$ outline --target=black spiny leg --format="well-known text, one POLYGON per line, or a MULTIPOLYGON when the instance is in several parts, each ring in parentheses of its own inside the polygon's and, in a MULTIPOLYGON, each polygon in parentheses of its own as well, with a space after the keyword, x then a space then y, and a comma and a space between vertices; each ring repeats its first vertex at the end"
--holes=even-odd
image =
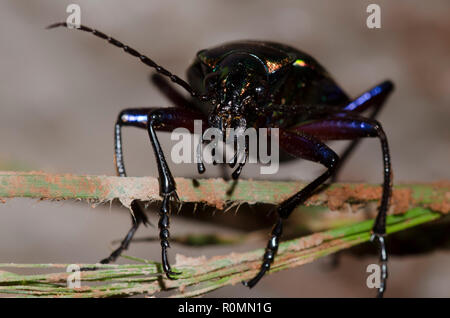
MULTIPOLYGON (((141 128, 146 125, 146 116, 137 117, 138 115, 143 113, 142 109, 129 109, 121 112, 116 122, 114 138, 115 150, 114 155, 117 175, 121 177, 126 177, 126 172, 124 164, 122 146, 121 130, 122 126, 133 126, 141 128), (133 121, 126 120, 132 116, 135 116, 135 120, 133 121)), ((146 225, 150 224, 142 206, 137 200, 131 202, 132 216, 131 214, 132 226, 118 248, 111 253, 110 256, 100 261, 100 263, 105 264, 113 262, 121 255, 123 251, 127 249, 134 235, 142 222, 146 225)))
POLYGON ((170 198, 171 197, 179 201, 177 194, 175 182, 168 166, 156 134, 155 128, 164 123, 167 115, 163 110, 152 111, 149 115, 148 132, 157 162, 159 174, 160 194, 163 198, 162 205, 160 211, 160 217, 158 225, 160 230, 160 236, 162 251, 162 259, 163 269, 169 279, 173 279, 173 275, 180 274, 172 271, 167 256, 167 249, 170 247, 169 240, 170 235, 169 230, 170 198))
POLYGON ((157 163, 159 175, 160 194, 163 198, 158 225, 160 230, 160 236, 162 251, 162 260, 164 272, 169 279, 173 278, 172 276, 178 274, 172 271, 167 258, 167 250, 170 246, 169 241, 169 227, 170 201, 171 197, 179 201, 176 191, 176 185, 168 166, 156 134, 156 130, 171 131, 176 128, 181 127, 187 128, 190 132, 194 132, 194 120, 201 120, 204 126, 206 121, 204 115, 195 111, 180 107, 178 108, 163 108, 151 110, 148 114, 148 119, 147 128, 157 163))
POLYGON ((247 282, 242 282, 245 286, 250 288, 254 287, 269 269, 274 259, 278 249, 279 243, 280 238, 282 233, 282 219, 279 217, 272 230, 271 235, 266 248, 265 252, 263 256, 263 261, 259 272, 254 278, 247 282))
POLYGON ((332 175, 335 167, 339 159, 337 155, 329 148, 318 140, 305 134, 286 131, 280 129, 280 146, 289 153, 298 157, 321 163, 328 168, 325 172, 300 191, 280 204, 277 210, 279 217, 273 229, 263 258, 263 262, 259 272, 252 280, 243 283, 250 288, 254 287, 269 269, 274 260, 278 247, 280 237, 282 233, 282 220, 288 218, 297 205, 302 203, 322 184, 332 175))
POLYGON ((323 140, 332 140, 353 139, 365 137, 377 137, 380 141, 382 151, 384 179, 383 184, 383 190, 380 207, 373 227, 371 240, 378 244, 380 253, 381 273, 381 285, 378 291, 378 297, 382 297, 386 289, 386 283, 388 275, 387 266, 387 260, 388 258, 385 244, 386 224, 386 217, 392 190, 392 183, 391 162, 387 138, 381 124, 375 120, 354 115, 343 117, 331 117, 326 119, 310 122, 296 128, 323 140))
POLYGON ((145 223, 143 224, 148 226, 149 222, 141 204, 135 200, 131 204, 131 208, 133 212, 132 219, 132 226, 131 228, 121 243, 119 247, 110 254, 110 256, 100 261, 100 263, 104 264, 108 264, 115 261, 122 253, 124 250, 128 249, 128 247, 133 238, 135 233, 139 227, 140 223, 145 223))
MULTIPOLYGON (((137 108, 124 110, 119 116, 118 123, 116 126, 116 147, 115 149, 117 170, 120 175, 125 175, 125 168, 123 162, 122 147, 120 129, 121 126, 132 126, 140 128, 147 129, 157 162, 159 175, 160 194, 163 198, 158 225, 160 230, 160 235, 162 250, 162 257, 163 269, 169 279, 172 275, 178 274, 171 270, 167 256, 167 250, 169 247, 169 230, 170 197, 177 198, 175 182, 171 174, 156 134, 156 130, 163 131, 171 131, 176 128, 183 127, 192 132, 194 131, 194 120, 201 120, 203 124, 206 122, 204 117, 201 113, 185 108, 178 107, 178 108, 173 107, 171 108, 137 108)), ((135 233, 130 230, 131 236, 135 233)))
MULTIPOLYGON (((373 88, 362 94, 347 105, 344 109, 360 113, 369 109, 371 110, 368 116, 369 119, 375 119, 381 110, 387 99, 394 88, 392 81, 384 81, 373 88), (363 96, 367 96, 367 94, 371 97, 364 100, 363 96), (358 100, 363 100, 363 102, 358 102, 358 100)), ((331 179, 331 184, 337 181, 343 166, 348 160, 348 159, 358 146, 361 140, 360 137, 350 142, 340 155, 340 160, 331 179)), ((333 261, 332 266, 337 267, 339 263, 342 250, 331 255, 333 261)), ((382 273, 386 273, 383 277, 387 275, 386 259, 383 263, 382 273)))
MULTIPOLYGON (((166 250, 169 246, 168 242, 169 234, 168 230, 169 224, 168 211, 169 213, 169 201, 170 195, 176 196, 175 189, 175 184, 163 156, 163 163, 160 163, 162 152, 155 134, 154 128, 161 130, 170 131, 177 127, 183 127, 193 131, 195 119, 204 121, 203 115, 187 109, 179 108, 134 108, 122 111, 117 120, 115 128, 115 160, 117 172, 119 176, 126 176, 125 166, 124 166, 121 135, 121 128, 124 126, 131 126, 144 129, 148 128, 157 159, 160 176, 160 187, 161 193, 164 199, 159 223, 160 231, 160 235, 163 247, 163 262, 165 273, 171 273, 167 260, 167 255, 166 250), (158 126, 160 118, 164 121, 165 126, 158 126)), ((107 258, 102 261, 103 263, 112 262, 127 248, 140 223, 149 224, 142 207, 139 202, 133 201, 131 206, 134 216, 132 214, 133 225, 119 247, 107 258)))
POLYGON ((380 208, 376 218, 372 232, 373 232, 371 239, 372 242, 378 243, 381 268, 381 283, 377 297, 382 298, 386 289, 386 286, 388 275, 387 263, 388 259, 385 242, 386 228, 386 217, 390 199, 392 190, 392 178, 390 157, 388 144, 386 136, 380 124, 374 121, 373 123, 374 133, 380 140, 383 155, 384 171, 384 176, 383 193, 380 208))

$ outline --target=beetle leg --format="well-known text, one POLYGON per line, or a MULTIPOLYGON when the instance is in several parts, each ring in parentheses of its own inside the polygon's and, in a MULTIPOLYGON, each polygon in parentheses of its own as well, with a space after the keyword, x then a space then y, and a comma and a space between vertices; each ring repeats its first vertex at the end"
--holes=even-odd
MULTIPOLYGON (((122 147, 121 128, 124 126, 131 126, 148 130, 153 132, 154 137, 156 138, 155 129, 163 131, 170 131, 178 127, 183 127, 189 129, 192 133, 194 130, 194 120, 201 120, 205 122, 202 114, 187 109, 179 108, 135 108, 123 110, 119 115, 115 127, 115 163, 118 176, 126 177, 126 173, 124 164, 122 147), (158 122, 160 118, 164 123, 158 122), (146 128, 151 126, 152 128, 146 128)), ((168 264, 166 250, 168 247, 168 217, 170 196, 177 198, 176 193, 171 187, 174 189, 175 185, 163 155, 157 138, 155 142, 158 146, 159 152, 155 151, 159 169, 162 155, 164 170, 162 175, 160 172, 160 192, 163 197, 163 205, 161 209, 159 225, 163 248, 162 258, 164 271, 168 276, 172 273, 168 264)), ((141 206, 136 200, 131 203, 133 225, 119 247, 107 258, 101 261, 103 263, 113 262, 129 245, 136 231, 141 223, 149 224, 148 220, 141 206)))
POLYGON ((131 204, 131 209, 133 212, 131 216, 132 220, 132 226, 118 248, 113 251, 110 256, 100 261, 101 264, 108 264, 115 261, 122 253, 123 251, 127 249, 135 233, 139 227, 142 222, 146 225, 150 224, 142 206, 138 201, 134 200, 131 204))
POLYGON ((300 132, 295 132, 279 129, 279 144, 283 149, 294 156, 320 163, 328 168, 325 172, 301 190, 283 202, 277 207, 278 219, 272 230, 270 238, 263 257, 263 262, 259 272, 254 278, 243 284, 251 288, 257 284, 258 282, 270 268, 278 249, 279 241, 282 231, 282 220, 288 218, 296 206, 300 204, 310 197, 312 193, 332 175, 339 159, 338 155, 331 149, 316 138, 300 132))
POLYGON ((380 108, 387 98, 392 91, 394 87, 393 83, 390 81, 384 81, 371 89, 365 92, 346 105, 343 109, 347 111, 359 112, 360 113, 370 108, 375 107, 375 110, 380 108))
MULTIPOLYGON (((378 115, 390 94, 393 90, 394 86, 391 81, 385 81, 365 92, 346 105, 343 110, 352 111, 357 113, 361 113, 371 108, 371 111, 367 117, 373 120, 378 115)), ((351 141, 340 155, 340 160, 330 181, 332 183, 337 182, 339 174, 343 166, 347 161, 350 156, 361 142, 360 138, 351 141)), ((337 267, 341 252, 337 252, 332 255, 333 259, 333 267, 337 267)))
POLYGON ((378 137, 380 141, 382 150, 384 179, 383 184, 383 190, 380 207, 372 231, 373 232, 372 241, 378 243, 380 251, 380 259, 382 270, 381 285, 377 296, 382 297, 386 288, 387 270, 387 255, 384 238, 386 231, 386 216, 392 191, 392 179, 391 162, 387 138, 381 124, 376 120, 351 115, 351 117, 342 117, 330 118, 308 123, 298 127, 296 127, 296 131, 302 131, 312 135, 323 140, 334 140, 353 139, 365 137, 378 137))
MULTIPOLYGON (((387 99, 394 87, 392 81, 384 81, 370 90, 362 94, 357 98, 347 105, 344 109, 361 113, 362 112, 368 109, 373 108, 371 112, 367 117, 374 120, 381 110, 387 99)), ((355 139, 347 146, 340 156, 341 159, 332 178, 331 182, 335 182, 343 165, 359 144, 360 139, 355 139)))
POLYGON ((155 126, 164 122, 164 110, 156 110, 149 113, 148 131, 150 139, 155 155, 157 162, 159 174, 160 194, 163 198, 162 205, 160 209, 160 216, 158 224, 160 231, 160 236, 162 252, 162 259, 163 269, 169 279, 173 279, 172 275, 180 274, 172 271, 169 264, 167 254, 167 249, 170 247, 169 240, 170 235, 169 230, 170 197, 176 197, 176 187, 175 182, 165 159, 164 154, 158 140, 155 130, 155 126))
MULTIPOLYGON (((147 121, 147 117, 145 114, 148 110, 148 108, 140 108, 138 109, 130 109, 122 111, 119 115, 115 125, 114 137, 115 151, 114 153, 115 157, 116 173, 121 177, 126 177, 126 172, 123 159, 122 143, 121 130, 123 126, 145 127, 147 121), (134 118, 134 120, 122 120, 127 118, 134 118)), ((142 206, 138 201, 132 201, 131 205, 132 215, 131 213, 132 226, 118 248, 113 251, 109 256, 100 261, 100 263, 105 264, 113 262, 120 256, 123 251, 127 249, 134 235, 142 222, 146 225, 150 224, 142 206)))
POLYGON ((162 259, 163 269, 169 279, 173 279, 173 275, 179 274, 171 270, 167 255, 167 250, 170 246, 169 241, 170 234, 169 229, 170 201, 171 197, 179 201, 176 191, 176 185, 167 163, 162 149, 156 134, 156 130, 171 130, 177 127, 184 127, 193 132, 195 119, 204 119, 202 114, 193 112, 180 108, 162 108, 150 111, 148 114, 148 119, 147 128, 153 149, 157 162, 159 174, 160 194, 163 198, 158 225, 160 232, 160 236, 162 251, 162 259))

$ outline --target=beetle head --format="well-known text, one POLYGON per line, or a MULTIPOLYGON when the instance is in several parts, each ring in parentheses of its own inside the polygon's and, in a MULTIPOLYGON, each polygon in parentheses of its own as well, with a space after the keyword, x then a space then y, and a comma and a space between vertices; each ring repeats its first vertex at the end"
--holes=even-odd
POLYGON ((266 100, 268 88, 268 81, 267 72, 264 64, 256 57, 247 53, 232 53, 223 59, 215 68, 213 72, 206 76, 204 84, 208 95, 209 95, 214 106, 209 115, 209 126, 220 129, 223 133, 228 128, 245 130, 251 124, 250 119, 255 112, 255 107, 266 100))

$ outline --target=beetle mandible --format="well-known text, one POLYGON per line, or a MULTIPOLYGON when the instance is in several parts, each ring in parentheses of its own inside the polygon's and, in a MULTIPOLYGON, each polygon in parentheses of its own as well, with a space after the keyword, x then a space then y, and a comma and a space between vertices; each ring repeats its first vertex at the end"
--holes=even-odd
MULTIPOLYGON (((219 129, 225 137, 226 128, 269 128, 279 128, 279 147, 290 155, 322 164, 327 169, 309 184, 276 207, 278 218, 271 232, 260 270, 254 278, 243 284, 251 288, 259 281, 270 268, 277 252, 283 224, 295 208, 311 196, 313 192, 329 178, 335 176, 342 163, 354 148, 361 137, 375 137, 379 139, 382 152, 384 181, 381 202, 373 227, 371 240, 378 243, 382 270, 381 284, 377 296, 382 297, 386 288, 387 270, 387 254, 385 245, 386 217, 392 190, 391 162, 387 138, 382 126, 375 118, 393 88, 392 81, 385 81, 352 100, 335 82, 324 68, 312 57, 292 47, 274 42, 252 41, 238 41, 199 51, 193 63, 187 71, 188 82, 181 79, 136 50, 97 30, 81 25, 79 30, 88 32, 122 49, 156 71, 153 79, 156 85, 176 106, 168 108, 135 108, 123 110, 119 115, 115 127, 115 163, 118 176, 126 176, 122 151, 121 130, 124 125, 147 129, 157 162, 161 195, 163 199, 159 214, 159 223, 163 270, 169 279, 175 278, 178 273, 172 271, 168 261, 170 201, 178 199, 174 180, 157 137, 156 131, 170 131, 181 126, 193 132, 195 120, 201 120, 203 127, 213 127, 219 129), (353 140, 340 157, 323 142, 329 140, 353 140), (167 77, 174 83, 182 87, 190 94, 190 98, 184 97, 163 77, 167 77), (365 110, 372 110, 368 116, 361 115, 365 110)), ((132 226, 119 247, 107 258, 100 263, 112 263, 128 246, 140 224, 149 222, 140 203, 134 200, 131 205, 133 213, 132 226)), ((232 175, 234 179, 238 179, 246 160, 240 162, 232 175)), ((48 28, 68 27, 67 22, 51 24, 48 28)), ((206 170, 201 161, 197 166, 200 174, 206 170)), ((235 162, 229 162, 230 167, 234 167, 235 162)))

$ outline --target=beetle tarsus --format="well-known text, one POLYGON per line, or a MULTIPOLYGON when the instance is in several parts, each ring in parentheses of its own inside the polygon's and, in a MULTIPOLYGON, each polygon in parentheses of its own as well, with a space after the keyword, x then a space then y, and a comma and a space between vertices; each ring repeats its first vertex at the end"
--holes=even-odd
POLYGON ((168 279, 176 279, 173 277, 182 273, 172 271, 169 263, 167 253, 167 249, 170 248, 169 237, 170 237, 169 228, 170 201, 170 196, 177 196, 175 192, 171 192, 173 193, 165 195, 164 196, 162 204, 160 211, 160 218, 158 224, 160 231, 160 236, 162 252, 162 263, 163 269, 168 279))
POLYGON ((260 270, 256 276, 248 282, 242 283, 247 287, 251 288, 255 286, 268 270, 269 272, 270 267, 273 262, 278 249, 279 243, 280 238, 282 233, 282 220, 280 216, 277 222, 272 229, 271 236, 268 242, 263 258, 263 262, 261 266, 260 270))

